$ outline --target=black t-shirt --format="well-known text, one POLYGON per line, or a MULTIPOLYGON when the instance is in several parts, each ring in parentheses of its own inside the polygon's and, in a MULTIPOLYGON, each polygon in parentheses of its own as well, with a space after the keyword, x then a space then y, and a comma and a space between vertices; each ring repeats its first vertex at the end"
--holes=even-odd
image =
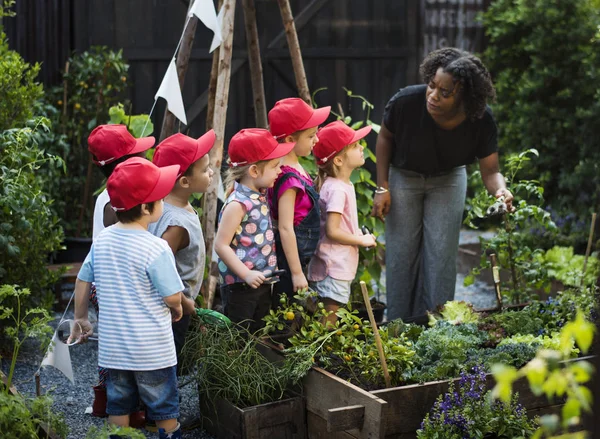
POLYGON ((489 105, 482 118, 474 121, 466 120, 452 130, 444 130, 436 124, 426 108, 426 84, 401 88, 390 100, 386 106, 383 119, 386 128, 394 134, 394 146, 391 164, 399 168, 430 175, 442 173, 456 167, 472 163, 476 158, 480 159, 498 151, 497 138, 497 128, 489 105))

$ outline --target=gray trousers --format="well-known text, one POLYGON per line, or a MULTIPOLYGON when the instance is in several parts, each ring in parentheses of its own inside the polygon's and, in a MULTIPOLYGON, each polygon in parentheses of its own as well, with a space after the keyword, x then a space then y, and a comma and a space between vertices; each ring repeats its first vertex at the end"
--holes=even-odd
POLYGON ((418 173, 399 169, 391 166, 389 176, 389 188, 391 195, 391 209, 385 221, 386 227, 386 278, 387 316, 388 320, 424 315, 427 310, 433 310, 438 306, 454 298, 456 278, 456 260, 467 186, 466 170, 464 166, 455 168, 447 174, 431 177, 426 177, 418 173))

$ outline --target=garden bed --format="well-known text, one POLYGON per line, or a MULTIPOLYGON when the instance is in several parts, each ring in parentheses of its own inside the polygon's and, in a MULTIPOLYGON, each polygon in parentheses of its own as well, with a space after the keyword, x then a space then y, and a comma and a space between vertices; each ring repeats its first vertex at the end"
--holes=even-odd
MULTIPOLYGON (((432 407, 439 395, 447 391, 451 380, 444 380, 377 390, 368 392, 318 367, 313 367, 303 382, 306 400, 308 433, 309 439, 322 438, 414 438, 422 420, 432 407)), ((538 415, 557 412, 562 406, 561 401, 548 401, 546 397, 533 395, 526 380, 515 383, 514 391, 519 393, 519 401, 527 410, 530 415, 538 415)), ((488 388, 492 388, 495 380, 488 374, 488 388)), ((569 361, 577 362, 587 360, 591 357, 583 357, 569 361)))

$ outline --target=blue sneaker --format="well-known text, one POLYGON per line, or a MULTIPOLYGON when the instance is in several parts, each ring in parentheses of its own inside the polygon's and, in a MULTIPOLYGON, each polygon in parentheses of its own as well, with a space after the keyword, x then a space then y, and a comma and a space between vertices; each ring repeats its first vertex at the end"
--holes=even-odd
POLYGON ((159 431, 159 439, 181 439, 182 437, 181 427, 179 423, 174 431, 167 433, 163 428, 159 428, 158 433, 159 431))

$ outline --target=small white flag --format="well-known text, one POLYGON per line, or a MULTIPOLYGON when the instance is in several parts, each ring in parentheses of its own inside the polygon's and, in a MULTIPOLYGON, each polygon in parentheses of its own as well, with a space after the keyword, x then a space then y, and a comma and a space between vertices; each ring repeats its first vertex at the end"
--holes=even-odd
POLYGON ((221 30, 220 34, 220 38, 218 38, 216 34, 214 35, 209 52, 210 53, 211 53, 217 48, 218 48, 224 38, 223 21, 224 10, 224 6, 222 6, 217 16, 218 26, 221 30))
POLYGON ((58 330, 64 323, 68 322, 70 330, 71 332, 73 325, 73 320, 67 320, 62 322, 54 333, 51 344, 40 366, 51 366, 59 370, 74 384, 74 378, 70 356, 69 346, 59 339, 58 334, 58 330))
POLYGON ((195 0, 189 11, 188 16, 196 15, 199 20, 208 28, 213 31, 214 35, 210 51, 211 52, 219 46, 222 40, 221 27, 218 20, 213 0, 195 0))
POLYGON ((182 122, 187 126, 187 121, 183 101, 181 90, 177 73, 177 69, 174 58, 170 63, 166 73, 155 96, 155 101, 160 97, 164 98, 167 102, 167 109, 173 114, 182 122))

